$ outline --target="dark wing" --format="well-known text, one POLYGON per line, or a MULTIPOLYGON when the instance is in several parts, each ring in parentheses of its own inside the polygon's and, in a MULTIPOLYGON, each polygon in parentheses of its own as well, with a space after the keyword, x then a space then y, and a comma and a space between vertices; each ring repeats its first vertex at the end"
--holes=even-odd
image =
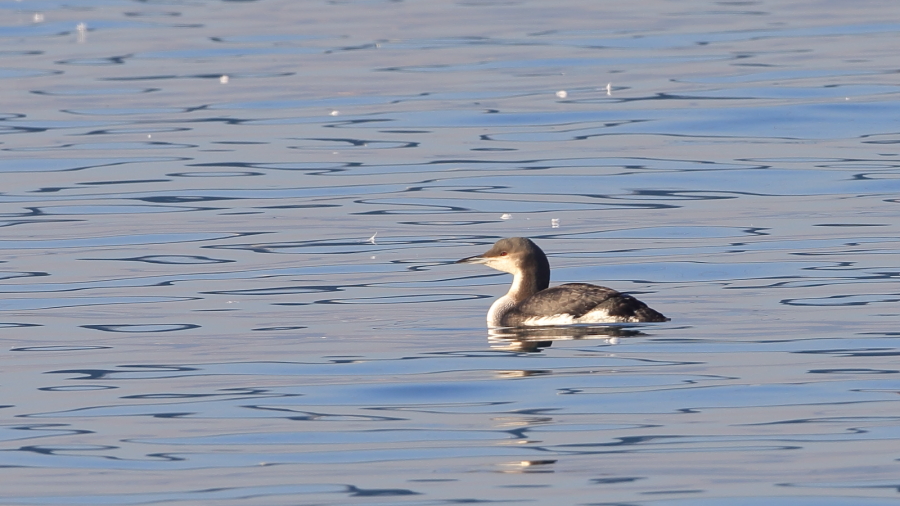
POLYGON ((581 283, 572 283, 557 286, 540 291, 513 308, 504 318, 504 324, 511 326, 520 325, 529 318, 559 314, 568 314, 578 318, 593 310, 605 310, 610 317, 619 318, 625 321, 662 322, 670 320, 632 296, 606 287, 581 283))

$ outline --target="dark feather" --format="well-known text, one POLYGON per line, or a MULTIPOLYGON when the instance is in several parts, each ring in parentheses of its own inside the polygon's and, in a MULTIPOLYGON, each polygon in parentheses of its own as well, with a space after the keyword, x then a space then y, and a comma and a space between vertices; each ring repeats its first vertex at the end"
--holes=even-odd
POLYGON ((569 314, 576 319, 594 310, 606 310, 611 317, 620 318, 624 321, 662 322, 670 320, 632 296, 606 287, 581 283, 569 283, 539 291, 510 310, 503 319, 503 324, 507 326, 519 326, 528 318, 547 316, 555 314, 569 314))

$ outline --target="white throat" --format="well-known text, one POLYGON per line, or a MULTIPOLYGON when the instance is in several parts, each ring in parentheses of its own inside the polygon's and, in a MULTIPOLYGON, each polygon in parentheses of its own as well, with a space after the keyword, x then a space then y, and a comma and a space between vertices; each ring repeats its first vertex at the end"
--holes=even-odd
POLYGON ((490 327, 500 327, 503 316, 517 303, 507 294, 494 301, 489 310, 487 316, 487 325, 490 327))
POLYGON ((520 272, 515 272, 513 282, 509 290, 506 294, 494 301, 489 310, 487 316, 487 325, 493 327, 500 327, 502 319, 508 312, 524 298, 520 295, 522 280, 522 276, 520 272))

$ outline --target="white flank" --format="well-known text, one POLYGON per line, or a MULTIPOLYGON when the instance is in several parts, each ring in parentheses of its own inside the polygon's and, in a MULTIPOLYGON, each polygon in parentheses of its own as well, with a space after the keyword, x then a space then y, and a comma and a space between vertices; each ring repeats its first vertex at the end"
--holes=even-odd
POLYGON ((536 326, 565 325, 581 323, 622 323, 636 321, 634 318, 612 316, 605 310, 594 310, 578 318, 574 317, 570 314, 558 314, 547 316, 537 316, 526 319, 522 324, 526 326, 536 326))
POLYGON ((621 318, 611 317, 608 311, 600 309, 595 309, 585 314, 577 320, 582 323, 607 323, 620 322, 621 318))
POLYGON ((523 323, 524 326, 539 326, 562 325, 566 325, 578 322, 571 314, 556 314, 556 315, 527 318, 523 323))

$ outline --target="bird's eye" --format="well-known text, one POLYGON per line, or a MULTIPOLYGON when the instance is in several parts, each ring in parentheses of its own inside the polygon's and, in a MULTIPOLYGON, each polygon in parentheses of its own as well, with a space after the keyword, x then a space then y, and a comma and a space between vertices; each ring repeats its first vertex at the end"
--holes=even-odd
POLYGON ((506 253, 508 252, 504 251, 500 253, 500 256, 505 256, 508 254, 506 253))

